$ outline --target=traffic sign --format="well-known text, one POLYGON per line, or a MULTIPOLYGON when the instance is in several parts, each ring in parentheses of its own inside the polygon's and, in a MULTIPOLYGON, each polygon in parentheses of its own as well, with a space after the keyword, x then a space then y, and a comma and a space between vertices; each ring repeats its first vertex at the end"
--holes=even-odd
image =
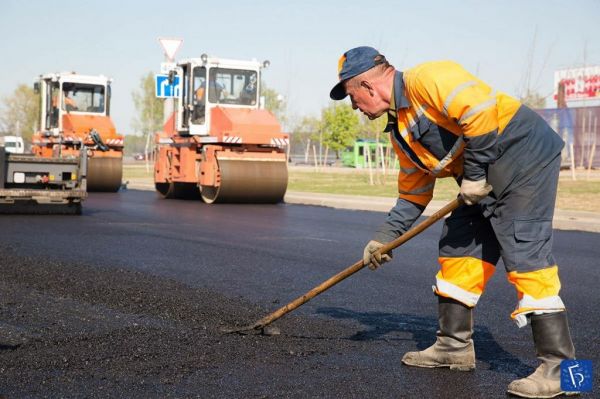
POLYGON ((183 39, 173 38, 159 38, 158 40, 162 47, 165 54, 169 61, 173 61, 176 53, 183 41, 183 39))
POLYGON ((180 92, 180 81, 179 76, 175 76, 172 84, 169 83, 169 75, 157 74, 155 76, 155 94, 157 98, 167 98, 178 97, 180 92))
POLYGON ((162 64, 161 62, 160 70, 161 74, 167 74, 171 71, 176 69, 177 65, 176 63, 168 62, 163 62, 162 64))

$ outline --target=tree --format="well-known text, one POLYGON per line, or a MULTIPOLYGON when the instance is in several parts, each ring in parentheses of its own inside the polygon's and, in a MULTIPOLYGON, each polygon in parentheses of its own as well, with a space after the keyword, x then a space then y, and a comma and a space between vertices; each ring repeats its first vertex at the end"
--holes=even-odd
MULTIPOLYGON (((139 89, 132 92, 132 97, 137 111, 137 115, 132 123, 134 130, 142 135, 142 139, 145 143, 144 150, 146 154, 150 151, 151 135, 162 129, 163 123, 163 118, 164 110, 163 101, 155 96, 155 89, 154 76, 152 72, 149 72, 140 79, 139 89)), ((127 140, 133 143, 137 143, 137 140, 127 140)))
POLYGON ((384 132, 388 119, 387 114, 384 114, 376 119, 372 120, 367 118, 366 116, 362 118, 361 129, 362 129, 361 138, 373 140, 377 143, 381 143, 382 147, 378 145, 372 158, 372 161, 375 167, 376 172, 374 180, 370 174, 370 184, 386 184, 385 175, 386 174, 385 170, 391 168, 392 148, 388 146, 390 142, 390 133, 384 132), (380 165, 382 166, 381 171, 383 173, 380 177, 380 165))
POLYGON ((533 109, 541 109, 545 107, 545 97, 534 91, 527 91, 525 95, 520 98, 521 103, 526 105, 533 109))
POLYGON ((358 115, 349 104, 331 102, 330 105, 322 110, 321 127, 323 134, 323 143, 336 153, 336 158, 339 159, 339 152, 352 145, 355 141, 360 130, 360 120, 358 115))
POLYGON ((376 119, 371 120, 365 116, 361 119, 361 132, 360 134, 361 138, 369 139, 373 139, 378 141, 389 142, 389 134, 383 132, 383 131, 387 124, 387 114, 385 114, 380 117, 376 119))
POLYGON ((276 116, 280 124, 284 125, 283 124, 287 122, 287 118, 286 114, 287 104, 285 98, 275 90, 268 87, 264 80, 262 83, 261 94, 265 99, 265 108, 276 116))
POLYGON ((142 136, 132 135, 126 135, 125 138, 125 144, 124 151, 126 155, 131 155, 140 153, 144 153, 146 146, 146 137, 142 136))
POLYGON ((311 149, 310 143, 319 143, 320 120, 311 116, 305 116, 300 121, 295 123, 291 129, 290 140, 291 149, 293 154, 298 155, 303 154, 306 163, 308 161, 311 149))
POLYGON ((132 97, 136 108, 137 114, 132 122, 133 130, 145 136, 150 135, 162 129, 163 123, 163 101, 155 97, 154 76, 153 72, 149 72, 140 79, 140 84, 137 90, 132 91, 132 97))
POLYGON ((12 95, 3 98, 2 103, 3 107, 0 113, 0 128, 5 134, 21 136, 29 141, 33 133, 37 130, 40 107, 40 102, 37 94, 35 94, 32 88, 24 84, 20 84, 15 90, 12 95))
POLYGON ((536 89, 539 85, 540 78, 550 56, 552 51, 552 47, 549 48, 546 55, 541 68, 534 83, 533 81, 534 57, 536 48, 537 30, 537 26, 535 26, 531 45, 528 51, 527 63, 518 94, 520 101, 531 108, 536 109, 545 108, 545 97, 539 94, 536 89))

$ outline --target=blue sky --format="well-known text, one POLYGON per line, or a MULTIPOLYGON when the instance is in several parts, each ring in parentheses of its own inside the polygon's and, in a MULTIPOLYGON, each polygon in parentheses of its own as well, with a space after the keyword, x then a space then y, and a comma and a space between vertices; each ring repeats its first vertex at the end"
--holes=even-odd
POLYGON ((497 89, 516 95, 522 87, 528 64, 532 60, 531 87, 547 96, 552 93, 554 70, 571 66, 600 65, 600 1, 523 1, 510 0, 496 1, 352 1, 260 1, 113 1, 24 1, 2 0, 0 19, 0 74, 0 96, 9 95, 19 83, 31 84, 35 76, 43 73, 72 70, 84 74, 102 74, 114 78, 112 113, 119 132, 126 134, 133 133, 131 124, 135 111, 130 94, 139 84, 140 76, 149 71, 158 72, 163 54, 157 39, 161 37, 179 37, 185 40, 176 58, 196 57, 203 53, 229 58, 271 60, 271 66, 264 75, 267 83, 288 99, 288 112, 294 116, 315 115, 329 102, 328 93, 336 78, 337 59, 346 49, 361 45, 375 46, 400 70, 428 60, 451 59, 460 63, 497 89))

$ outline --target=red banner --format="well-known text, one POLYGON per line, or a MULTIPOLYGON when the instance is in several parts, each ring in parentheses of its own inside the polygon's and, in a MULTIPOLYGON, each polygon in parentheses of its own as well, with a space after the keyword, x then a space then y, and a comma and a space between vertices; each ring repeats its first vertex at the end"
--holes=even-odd
POLYGON ((554 89, 555 87, 554 99, 557 98, 558 83, 563 82, 565 89, 565 101, 571 101, 593 99, 600 99, 600 66, 592 66, 590 67, 565 69, 556 71, 554 77, 554 89))

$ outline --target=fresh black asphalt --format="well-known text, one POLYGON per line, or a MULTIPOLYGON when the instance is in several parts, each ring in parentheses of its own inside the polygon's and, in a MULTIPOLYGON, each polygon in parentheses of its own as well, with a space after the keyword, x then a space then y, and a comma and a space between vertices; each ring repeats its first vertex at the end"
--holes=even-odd
MULTIPOLYGON (((500 264, 475 312, 476 371, 468 373, 402 367, 399 359, 406 351, 425 348, 436 339, 436 301, 431 290, 437 268, 437 240, 442 226, 438 223, 394 252, 394 261, 375 272, 364 269, 276 323, 282 335, 222 335, 220 326, 250 323, 290 301, 360 259, 363 247, 385 214, 296 205, 208 205, 195 201, 161 200, 152 192, 128 190, 115 194, 90 194, 81 216, 37 215, 2 215, 0 223, 0 397, 218 397, 269 398, 273 397, 380 398, 502 398, 509 381, 529 374, 537 363, 529 328, 518 329, 509 318, 517 298, 500 264)), ((594 361, 594 394, 600 393, 600 267, 600 234, 554 231, 554 254, 561 268, 562 297, 569 310, 572 333, 579 358, 594 361)))

